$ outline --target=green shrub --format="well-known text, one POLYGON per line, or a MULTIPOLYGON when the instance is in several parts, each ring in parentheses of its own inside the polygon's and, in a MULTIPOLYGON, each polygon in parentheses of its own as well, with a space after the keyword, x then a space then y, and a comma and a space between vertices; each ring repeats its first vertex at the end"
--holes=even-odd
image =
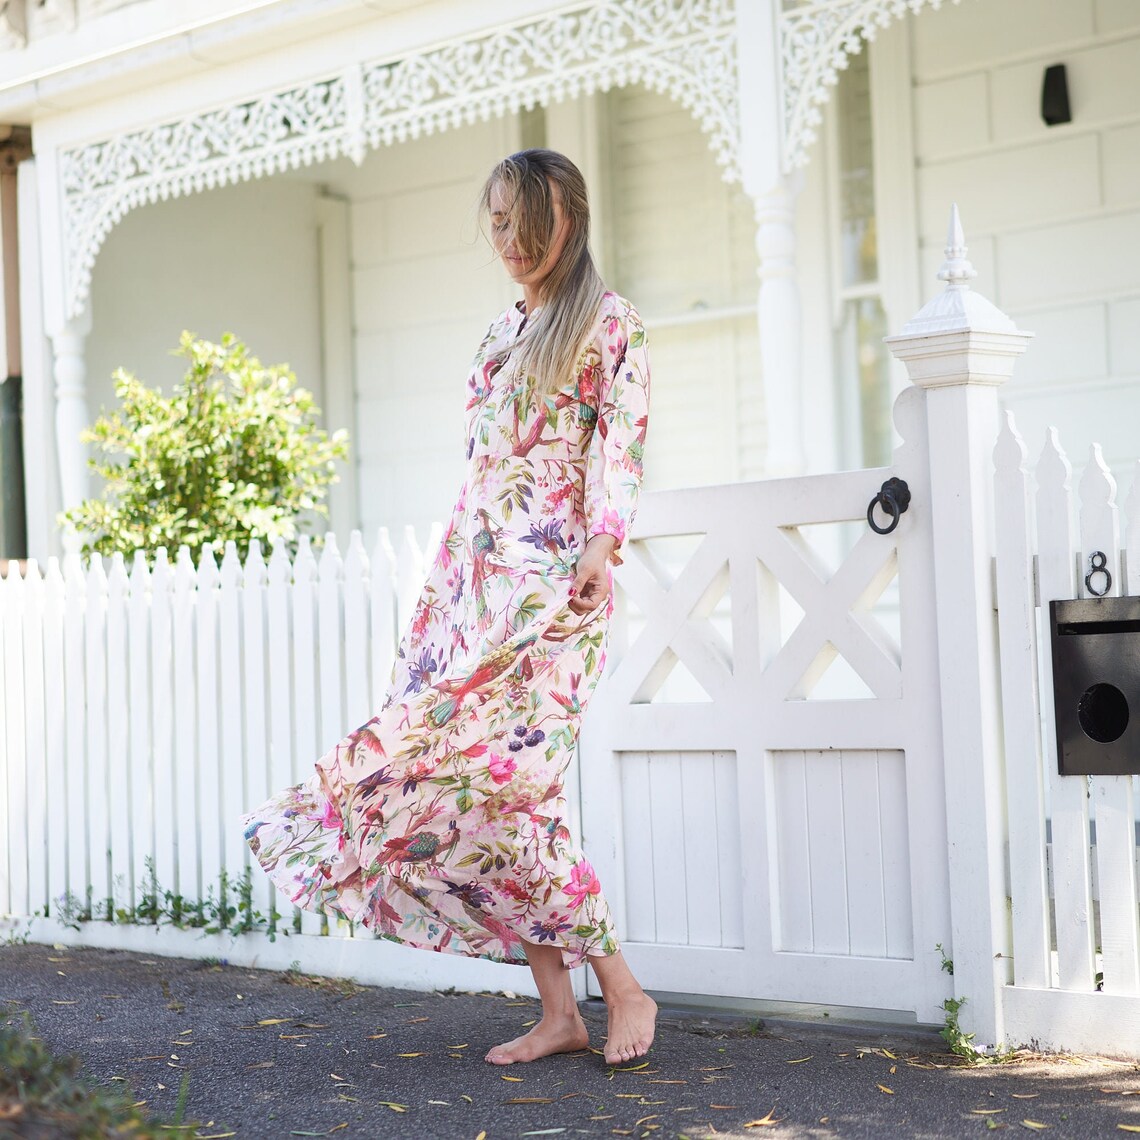
POLYGON ((121 368, 114 375, 118 409, 102 415, 82 437, 98 452, 89 464, 105 480, 102 496, 88 499, 62 517, 82 534, 84 554, 124 554, 187 545, 195 556, 207 541, 217 548, 234 539, 243 559, 252 539, 295 541, 301 516, 308 512, 328 515, 323 501, 330 485, 337 480, 336 461, 348 458, 347 434, 340 430, 331 435, 316 425, 319 408, 286 365, 266 367, 230 333, 217 344, 183 333, 177 354, 190 361, 185 376, 168 398, 121 368))
POLYGON ((19 1019, 12 1017, 0 1020, 0 1136, 18 1136, 36 1140, 69 1137, 79 1140, 116 1140, 130 1136, 134 1140, 157 1140, 161 1137, 193 1136, 199 1131, 194 1123, 182 1124, 189 1074, 185 1074, 173 1125, 163 1125, 148 1119, 131 1100, 127 1091, 99 1085, 79 1075, 80 1061, 76 1056, 56 1057, 36 1035, 30 1016, 25 1011, 19 1019))

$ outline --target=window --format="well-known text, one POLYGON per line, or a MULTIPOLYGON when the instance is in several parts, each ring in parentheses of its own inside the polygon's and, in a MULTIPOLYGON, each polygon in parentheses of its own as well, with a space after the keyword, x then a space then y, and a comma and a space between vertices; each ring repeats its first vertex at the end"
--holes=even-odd
POLYGON ((838 387, 840 457, 845 467, 876 466, 889 463, 891 446, 889 355, 881 340, 888 333, 879 277, 879 257, 876 220, 870 81, 867 51, 852 57, 838 84, 831 121, 831 198, 836 375, 838 387))

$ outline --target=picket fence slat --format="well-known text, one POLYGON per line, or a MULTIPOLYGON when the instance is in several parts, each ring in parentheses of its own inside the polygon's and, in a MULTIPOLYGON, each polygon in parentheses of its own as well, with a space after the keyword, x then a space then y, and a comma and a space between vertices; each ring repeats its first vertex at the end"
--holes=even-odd
MULTIPOLYGON (((1140 927, 1137 919, 1135 818, 1133 803, 1132 776, 1092 776, 1090 794, 1095 814, 1101 945, 1104 992, 1133 995, 1140 991, 1140 927)), ((1112 576, 1111 596, 1120 594, 1119 526, 1115 499, 1116 483, 1104 463, 1099 445, 1094 445, 1081 482, 1081 547, 1086 567, 1094 550, 1103 553, 1112 576)))
POLYGON ((1030 530, 1027 449, 1008 411, 994 452, 997 574, 996 579, 1001 657, 1001 685, 1007 787, 1018 789, 1008 802, 1011 851, 1018 853, 1010 867, 1015 981, 1018 985, 1049 987, 1052 979, 1045 823, 1046 818, 1037 667, 1038 652, 1037 623, 1030 530))
POLYGON ((199 841, 199 889, 201 897, 217 883, 221 868, 226 824, 221 815, 218 718, 219 693, 218 678, 218 596, 219 570, 210 544, 206 544, 201 553, 197 570, 196 606, 197 750, 195 769, 197 780, 199 841))
POLYGON ((49 913, 54 913, 55 901, 65 895, 68 888, 68 841, 66 821, 66 761, 64 661, 65 586, 58 558, 51 557, 45 574, 42 636, 44 657, 45 785, 51 796, 50 804, 45 805, 49 815, 48 849, 47 856, 49 913))
POLYGON ((372 688, 372 709, 379 710, 385 695, 395 655, 397 622, 396 617, 396 560, 386 528, 380 528, 371 558, 371 608, 372 650, 371 676, 372 688))
POLYGON ((84 658, 87 699, 87 738, 86 747, 89 881, 93 912, 105 916, 107 901, 113 894, 110 872, 110 818, 109 811, 110 783, 107 762, 107 580, 101 557, 91 559, 87 575, 87 595, 84 658))
POLYGON ((43 908, 48 901, 49 799, 54 789, 48 778, 46 759, 46 738, 43 645, 44 583, 35 560, 28 560, 23 616, 25 752, 27 758, 28 878, 28 906, 33 911, 43 908))
MULTIPOLYGON (((1043 717, 1048 765, 1054 907, 1056 917, 1059 984, 1062 989, 1084 991, 1094 990, 1094 935, 1090 867, 1090 834, 1085 782, 1060 776, 1056 767, 1057 743, 1053 717, 1043 717)), ((1072 470, 1054 429, 1050 429, 1037 471, 1038 577, 1042 612, 1047 622, 1049 600, 1075 597, 1074 554, 1076 549, 1071 492, 1072 470)), ((1052 693, 1052 655, 1041 653, 1043 691, 1052 693)))
POLYGON ((129 733, 128 737, 129 811, 127 830, 130 848, 130 906, 139 907, 147 876, 145 860, 153 856, 153 759, 151 754, 149 685, 151 676, 150 615, 150 577, 144 552, 135 551, 129 581, 128 614, 129 690, 128 697, 129 733))
POLYGON ((174 639, 174 584, 173 571, 164 549, 158 549, 151 577, 151 619, 152 685, 150 694, 153 730, 150 757, 152 767, 154 832, 146 845, 152 852, 154 880, 159 884, 173 888, 177 875, 177 848, 175 768, 174 639))
POLYGON ((343 570, 344 660, 344 670, 346 712, 345 725, 355 728, 362 724, 370 714, 369 685, 371 661, 371 622, 368 598, 370 569, 360 530, 353 530, 343 570))
POLYGON ((229 540, 225 547, 220 573, 218 610, 219 647, 220 719, 219 732, 221 849, 218 861, 232 879, 240 874, 243 866, 241 852, 246 846, 234 832, 233 820, 243 811, 243 755, 242 626, 241 613, 242 591, 242 570, 235 542, 229 540))
POLYGON ((107 668, 106 676, 108 815, 108 849, 112 907, 130 907, 130 782, 129 729, 128 598, 129 584, 122 555, 114 554, 108 576, 106 622, 107 668))
POLYGON ((10 824, 7 829, 8 865, 8 892, 10 908, 18 913, 28 908, 27 809, 27 757, 25 745, 24 716, 23 649, 24 583, 19 573, 14 570, 7 577, 7 607, 10 618, 3 646, 4 674, 0 681, 4 686, 12 715, 7 715, 2 731, 5 738, 7 763, 7 794, 10 824))
POLYGON ((196 714, 198 692, 195 668, 194 621, 197 582, 195 569, 188 549, 184 547, 179 550, 174 569, 174 609, 173 618, 175 738, 172 758, 174 766, 173 779, 174 790, 173 821, 176 875, 174 888, 178 894, 189 900, 200 896, 198 845, 200 809, 197 799, 196 761, 198 728, 196 714))

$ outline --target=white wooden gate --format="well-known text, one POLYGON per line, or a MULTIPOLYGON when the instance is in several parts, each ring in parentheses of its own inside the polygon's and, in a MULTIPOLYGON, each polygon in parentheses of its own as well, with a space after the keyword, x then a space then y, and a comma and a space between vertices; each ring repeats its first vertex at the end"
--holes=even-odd
POLYGON ((609 677, 599 689, 584 730, 582 772, 583 838, 613 904, 627 955, 646 988, 674 992, 912 1010, 925 1020, 941 1020, 939 1004, 951 992, 936 945, 951 945, 933 578, 923 394, 909 388, 895 407, 902 443, 892 468, 646 494, 619 581, 609 677), (914 498, 891 535, 874 534, 866 522, 868 503, 891 474, 906 479, 914 498))

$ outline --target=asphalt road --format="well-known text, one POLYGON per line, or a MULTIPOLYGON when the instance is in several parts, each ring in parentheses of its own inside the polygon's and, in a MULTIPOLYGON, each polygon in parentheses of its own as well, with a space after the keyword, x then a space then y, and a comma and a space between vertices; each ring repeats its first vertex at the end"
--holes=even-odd
MULTIPOLYGON (((170 1120, 184 1075, 190 1076, 186 1118, 200 1121, 199 1135, 254 1140, 307 1136, 505 1140, 513 1137, 770 1138, 916 1138, 926 1140, 1046 1131, 1050 1137, 1120 1137, 1140 1130, 1140 1066, 1106 1059, 1026 1056, 1010 1063, 966 1066, 939 1051, 939 1037, 902 1031, 724 1018, 664 1012, 656 1044, 644 1063, 614 1068, 590 1051, 499 1070, 481 1060, 489 1044, 515 1036, 538 1016, 537 1002, 498 995, 430 994, 357 986, 353 983, 123 952, 26 944, 0 947, 0 1012, 30 1011, 40 1034, 56 1051, 78 1053, 86 1073, 102 1082, 122 1081, 161 1118, 170 1120)), ((605 1032, 604 1009, 590 1004, 583 1009, 597 1047, 605 1032)))

